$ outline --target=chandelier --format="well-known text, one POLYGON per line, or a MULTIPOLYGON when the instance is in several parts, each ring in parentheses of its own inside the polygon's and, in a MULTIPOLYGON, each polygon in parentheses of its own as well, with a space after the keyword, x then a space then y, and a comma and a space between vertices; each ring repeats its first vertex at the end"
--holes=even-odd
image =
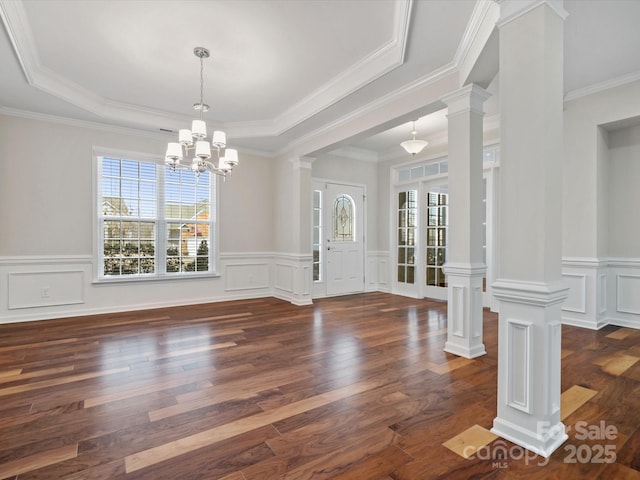
POLYGON ((209 171, 223 177, 231 174, 232 170, 238 163, 238 154, 236 149, 226 148, 226 134, 221 131, 214 131, 210 143, 207 139, 206 123, 203 119, 203 114, 209 110, 209 106, 203 102, 203 59, 210 56, 209 50, 203 47, 196 47, 193 54, 200 59, 200 102, 193 105, 194 110, 199 111, 199 118, 192 121, 191 129, 179 129, 178 142, 168 142, 165 158, 165 162, 172 170, 179 169, 191 169, 197 174, 209 171), (193 153, 190 164, 182 163, 183 159, 190 157, 193 153), (212 148, 215 153, 215 160, 217 164, 212 161, 212 148))
POLYGON ((428 144, 428 142, 423 140, 418 140, 415 138, 417 133, 415 126, 416 121, 413 121, 413 127, 411 132, 412 136, 412 140, 403 141, 400 145, 410 154, 414 156, 424 149, 428 144))

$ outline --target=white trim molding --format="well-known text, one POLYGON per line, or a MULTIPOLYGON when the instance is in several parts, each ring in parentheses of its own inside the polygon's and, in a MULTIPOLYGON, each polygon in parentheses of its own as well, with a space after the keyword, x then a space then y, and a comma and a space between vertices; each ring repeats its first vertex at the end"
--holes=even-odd
POLYGON ((312 272, 313 258, 311 255, 297 254, 276 254, 274 260, 274 268, 273 295, 281 299, 286 300, 296 305, 307 305, 312 304, 311 294, 313 281, 312 280, 312 272))
POLYGON ((564 9, 563 0, 495 0, 500 6, 500 17, 496 27, 501 28, 508 23, 524 15, 542 5, 547 5, 564 21, 568 16, 568 12, 564 9))
POLYGON ((607 311, 609 323, 615 325, 633 328, 640 328, 640 258, 609 258, 608 281, 608 290, 607 295, 609 307, 607 311))
POLYGON ((610 323, 606 317, 606 296, 602 296, 601 292, 607 288, 607 260, 594 258, 564 257, 562 261, 562 274, 564 282, 569 286, 569 294, 567 300, 562 308, 562 324, 597 330, 610 323))
POLYGON ((389 279, 390 271, 390 253, 387 251, 366 252, 365 279, 365 291, 370 292, 375 291, 390 292, 390 283, 389 279))
POLYGON ((54 256, 10 256, 0 257, 0 323, 21 322, 166 307, 268 297, 274 296, 298 305, 311 304, 311 256, 305 255, 282 254, 273 252, 229 252, 220 254, 220 276, 209 275, 124 282, 93 283, 94 260, 92 255, 54 256))
MULTIPOLYGON (((404 64, 412 10, 412 0, 395 0, 392 21, 393 27, 388 39, 375 50, 335 76, 319 88, 275 117, 261 122, 218 123, 218 127, 223 128, 233 137, 240 138, 271 135, 278 136, 341 100, 361 88, 404 64)), ((141 125, 156 125, 168 128, 189 122, 190 118, 128 103, 113 101, 83 87, 44 66, 40 59, 37 46, 22 2, 6 0, 0 0, 0 16, 26 79, 31 86, 78 107, 106 119, 133 121, 141 125)))
POLYGON ((498 279, 492 286, 494 295, 501 301, 507 301, 511 303, 516 303, 533 306, 549 306, 563 303, 567 297, 569 288, 562 282, 552 282, 548 283, 536 282, 530 282, 508 279, 498 279))
POLYGON ((510 279, 499 279, 493 285, 493 292, 500 302, 498 360, 498 399, 497 414, 493 424, 492 432, 546 458, 568 438, 560 418, 561 308, 570 288, 560 281, 548 282, 528 282, 510 279))
POLYGON ((447 290, 448 308, 448 333, 444 351, 467 358, 474 358, 486 354, 485 347, 483 343, 482 328, 483 320, 482 315, 483 301, 482 288, 483 280, 487 269, 484 264, 447 263, 442 267, 447 278, 448 286, 447 290))
POLYGON ((640 329, 640 292, 640 270, 640 258, 590 258, 564 257, 562 262, 563 267, 562 272, 563 278, 570 288, 569 296, 562 309, 562 324, 597 330, 609 324, 640 329))

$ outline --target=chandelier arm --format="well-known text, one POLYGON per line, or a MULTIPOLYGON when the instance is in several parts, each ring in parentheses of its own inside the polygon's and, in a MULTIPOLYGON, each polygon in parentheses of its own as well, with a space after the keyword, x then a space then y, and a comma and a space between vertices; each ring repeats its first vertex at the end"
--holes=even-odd
POLYGON ((207 161, 203 162, 210 171, 215 174, 224 177, 231 172, 223 170, 216 166, 211 162, 207 161))
POLYGON ((226 135, 221 131, 214 131, 212 142, 206 141, 206 125, 203 119, 203 114, 209 110, 209 106, 204 103, 204 58, 210 57, 209 50, 203 47, 196 47, 193 52, 200 60, 200 102, 192 107, 199 112, 199 120, 193 120, 191 130, 185 129, 179 131, 179 142, 169 142, 165 156, 165 163, 173 172, 177 169, 190 169, 197 174, 208 171, 223 177, 230 176, 233 168, 238 165, 237 149, 226 149, 226 135), (191 153, 195 153, 191 165, 182 164, 182 160, 191 157, 191 153), (215 151, 219 166, 210 161, 212 150, 215 151))

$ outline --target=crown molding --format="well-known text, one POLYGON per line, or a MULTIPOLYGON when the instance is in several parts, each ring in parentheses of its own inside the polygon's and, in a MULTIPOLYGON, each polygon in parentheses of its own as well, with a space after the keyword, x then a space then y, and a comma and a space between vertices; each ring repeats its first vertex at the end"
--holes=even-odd
MULTIPOLYGON (((110 133, 160 140, 164 142, 168 142, 173 138, 170 133, 147 131, 139 129, 112 125, 103 123, 58 116, 53 115, 10 108, 0 106, 0 115, 15 117, 63 125, 78 128, 85 128, 110 133)), ((238 153, 264 158, 274 158, 272 153, 260 150, 237 146, 238 153)))
POLYGON ((169 138, 167 133, 155 132, 126 127, 111 125, 103 123, 58 116, 54 115, 10 108, 0 106, 0 115, 22 118, 58 124, 80 128, 85 128, 112 133, 123 134, 140 137, 156 139, 167 141, 169 138))
POLYGON ((366 162, 377 163, 379 158, 379 156, 377 152, 371 150, 349 146, 345 146, 332 151, 331 154, 337 156, 347 158, 353 160, 366 162))
POLYGON ((277 155, 285 155, 293 149, 300 147, 310 140, 316 137, 329 132, 342 126, 358 119, 369 113, 385 106, 413 93, 417 90, 446 78, 451 75, 458 75, 458 67, 451 62, 437 70, 416 80, 369 103, 319 128, 300 137, 287 145, 287 146, 277 153, 277 155))
MULTIPOLYGON (((496 14, 495 6, 496 0, 478 0, 473 10, 472 14, 452 61, 438 69, 380 98, 374 102, 368 104, 320 128, 305 135, 290 143, 278 152, 277 155, 284 155, 315 137, 323 134, 359 118, 372 111, 393 102, 402 97, 410 94, 415 90, 436 82, 452 74, 460 74, 460 69, 474 45, 474 41, 481 31, 487 20, 491 20, 490 16, 496 14)), ((398 157, 390 150, 378 155, 378 162, 398 157)))
MULTIPOLYGON (((400 65, 404 62, 413 5, 413 0, 394 0, 394 27, 393 38, 370 55, 336 77, 322 87, 275 118, 264 121, 219 123, 218 127, 226 130, 229 137, 239 138, 278 136, 307 118, 400 65)), ((144 125, 156 125, 174 130, 176 125, 190 122, 190 117, 162 112, 139 106, 111 101, 98 96, 49 70, 41 65, 23 5, 21 1, 0 0, 0 14, 24 73, 30 84, 103 118, 124 119, 144 125)), ((480 0, 475 6, 452 62, 336 120, 293 141, 276 153, 239 149, 246 153, 271 158, 290 153, 313 138, 345 125, 365 115, 450 75, 459 74, 460 63, 468 56, 471 47, 493 5, 491 0, 480 0)), ((169 135, 130 128, 22 111, 0 107, 3 114, 125 134, 167 140, 169 135)), ((371 153, 348 151, 346 155, 372 159, 371 153)))
POLYGON ((131 121, 145 125, 156 125, 169 128, 173 125, 191 121, 188 117, 159 111, 131 104, 127 104, 106 99, 73 82, 42 65, 22 1, 0 0, 0 15, 5 26, 8 36, 20 65, 27 81, 31 86, 102 118, 131 121))
MULTIPOLYGON (((412 9, 412 0, 394 0, 393 31, 390 39, 373 52, 333 78, 318 89, 274 118, 259 122, 218 123, 215 127, 227 130, 228 135, 237 138, 271 136, 278 136, 313 116, 404 63, 412 9)), ((0 14, 15 52, 27 81, 31 86, 63 100, 77 107, 106 119, 121 120, 147 125, 152 125, 173 130, 178 125, 190 122, 190 117, 156 110, 132 104, 114 101, 100 96, 52 71, 42 65, 22 1, 0 0, 0 14)))
POLYGON ((286 110, 274 120, 279 135, 292 128, 365 86, 398 67, 404 63, 413 0, 394 0, 393 34, 391 39, 369 55, 336 76, 317 90, 296 104, 286 110))
POLYGON ((632 83, 640 80, 640 71, 637 71, 614 78, 578 89, 573 90, 564 95, 564 103, 568 102, 594 94, 610 89, 632 83))
POLYGON ((453 63, 460 67, 468 56, 472 48, 475 41, 478 36, 485 21, 496 6, 495 0, 478 0, 474 6, 470 19, 464 32, 453 58, 453 63))
POLYGON ((295 157, 289 158, 289 162, 292 164, 295 169, 311 169, 312 165, 315 159, 314 157, 303 156, 301 157, 295 157))
POLYGON ((530 12, 539 6, 546 5, 552 9, 563 21, 568 17, 568 12, 564 9, 563 0, 493 0, 500 5, 500 15, 496 27, 501 28, 505 25, 530 12))
POLYGON ((40 68, 40 63, 36 50, 32 48, 35 43, 32 36, 30 28, 24 28, 28 23, 24 9, 21 3, 16 1, 0 0, 0 17, 5 27, 9 39, 12 45, 17 58, 29 84, 32 84, 33 80, 31 73, 32 71, 40 68))

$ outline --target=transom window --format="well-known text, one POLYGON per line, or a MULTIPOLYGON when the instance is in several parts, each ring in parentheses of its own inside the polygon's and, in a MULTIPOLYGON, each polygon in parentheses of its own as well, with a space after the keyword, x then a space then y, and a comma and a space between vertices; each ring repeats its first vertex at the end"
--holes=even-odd
POLYGON ((98 156, 97 160, 98 184, 98 279, 109 279, 138 277, 142 278, 210 273, 214 273, 213 245, 215 222, 214 184, 208 171, 198 174, 189 170, 172 170, 167 166, 151 161, 104 156, 98 156))

